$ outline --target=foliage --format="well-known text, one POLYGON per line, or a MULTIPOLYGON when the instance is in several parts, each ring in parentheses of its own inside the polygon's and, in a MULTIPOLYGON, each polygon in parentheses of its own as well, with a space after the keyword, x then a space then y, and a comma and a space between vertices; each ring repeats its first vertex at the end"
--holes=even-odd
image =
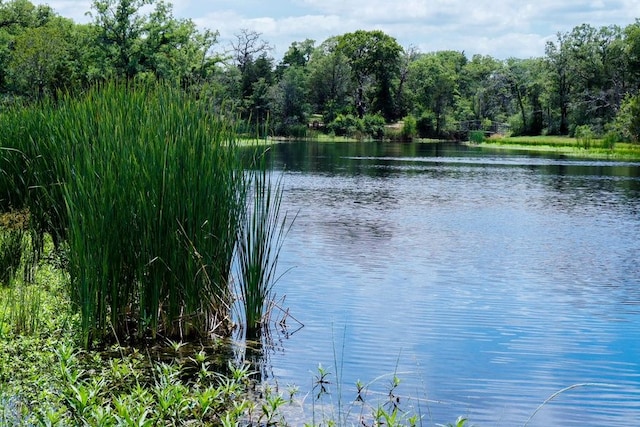
POLYGON ((624 100, 612 127, 621 137, 622 139, 640 143, 640 93, 633 96, 629 95, 624 100))
POLYGON ((594 137, 593 132, 590 127, 591 126, 586 125, 582 125, 575 128, 575 136, 578 143, 582 148, 586 149, 590 149, 594 137))
POLYGON ((282 215, 280 209, 283 189, 281 179, 274 182, 270 173, 263 164, 258 171, 252 173, 252 190, 250 194, 250 203, 246 219, 238 229, 237 261, 238 269, 237 275, 244 317, 244 322, 248 336, 256 336, 258 331, 267 324, 275 299, 273 287, 278 278, 276 274, 277 262, 287 231, 291 225, 288 221, 287 214, 282 215))
MULTIPOLYGON (((243 128, 250 135, 300 136, 310 114, 320 114, 326 126, 341 116, 353 115, 360 119, 379 114, 389 123, 409 114, 416 117, 419 135, 424 137, 457 138, 465 132, 457 124, 468 121, 511 124, 511 132, 516 135, 573 134, 577 125, 589 125, 596 136, 615 130, 623 141, 634 141, 631 111, 640 86, 640 24, 636 22, 624 28, 614 25, 596 27, 585 23, 561 33, 547 43, 544 57, 502 60, 477 54, 468 59, 463 52, 451 51, 420 52, 413 46, 404 48, 391 36, 379 30, 360 30, 331 37, 319 44, 309 39, 293 42, 279 63, 270 54, 272 47, 258 31, 243 29, 235 35, 230 53, 218 47, 218 31, 199 29, 191 19, 175 19, 171 4, 161 0, 93 0, 90 24, 79 25, 59 16, 48 6, 35 6, 27 0, 0 3, 0 105, 20 104, 45 97, 57 98, 59 90, 79 92, 94 84, 116 78, 145 82, 161 80, 181 86, 226 114, 239 114, 244 121, 243 128)), ((365 130, 349 131, 320 126, 321 130, 363 138, 380 132, 365 130)))
POLYGON ((242 161, 230 125, 210 113, 205 105, 165 85, 151 88, 109 85, 103 88, 91 90, 83 98, 64 97, 56 109, 46 104, 5 117, 8 123, 21 123, 2 145, 19 144, 10 154, 21 153, 22 168, 7 176, 13 179, 30 180, 15 188, 12 198, 18 207, 27 206, 32 215, 38 212, 54 212, 58 221, 48 221, 55 236, 68 238, 72 281, 71 294, 81 310, 85 346, 95 339, 102 340, 113 332, 119 339, 138 338, 161 331, 169 336, 205 335, 229 323, 230 297, 228 283, 236 233, 243 210, 246 184, 242 161))
POLYGON ((402 48, 394 38, 379 30, 369 31, 360 30, 355 32, 345 34, 339 37, 336 50, 345 56, 350 66, 355 91, 353 98, 355 103, 354 108, 360 118, 369 113, 379 113, 387 120, 394 119, 395 109, 392 94, 392 85, 399 72, 400 56, 402 48))
POLYGON ((469 141, 477 144, 481 143, 485 141, 485 136, 484 131, 473 131, 469 132, 469 141))
POLYGON ((402 130, 402 135, 403 139, 410 142, 413 138, 417 136, 417 121, 415 117, 411 115, 404 117, 403 121, 402 130))

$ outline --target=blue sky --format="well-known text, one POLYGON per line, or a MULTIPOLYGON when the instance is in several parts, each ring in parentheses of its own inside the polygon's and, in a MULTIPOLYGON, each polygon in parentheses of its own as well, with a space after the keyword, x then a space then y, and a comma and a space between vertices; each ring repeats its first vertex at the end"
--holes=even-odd
MULTIPOLYGON (((586 1, 564 0, 426 0, 385 1, 381 0, 215 0, 211 1, 173 0, 174 13, 177 18, 191 18, 198 26, 220 31, 220 51, 224 51, 242 28, 258 31, 274 48, 271 55, 278 61, 292 42, 310 38, 319 43, 330 37, 361 29, 368 30, 379 29, 394 37, 405 47, 414 46, 423 52, 450 49, 464 51, 469 57, 475 54, 486 54, 501 59, 512 57, 525 58, 544 55, 545 41, 554 40, 556 33, 569 31, 576 25, 588 23, 597 27, 612 24, 625 26, 640 18, 640 0, 602 0, 586 1)), ((47 3, 60 14, 80 22, 88 22, 85 12, 90 10, 91 0, 51 0, 47 3)))

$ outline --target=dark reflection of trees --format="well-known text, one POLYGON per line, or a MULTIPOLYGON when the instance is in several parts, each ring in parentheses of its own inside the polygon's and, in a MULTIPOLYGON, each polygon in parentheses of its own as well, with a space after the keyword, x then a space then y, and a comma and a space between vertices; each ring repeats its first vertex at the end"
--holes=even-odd
POLYGON ((537 173, 542 176, 542 182, 548 185, 557 195, 551 202, 565 208, 583 208, 594 207, 609 203, 614 200, 630 209, 633 213, 637 215, 640 203, 640 165, 630 164, 613 165, 609 164, 603 165, 595 161, 582 164, 573 164, 561 163, 541 166, 536 168, 537 173))
POLYGON ((392 159, 397 162, 401 158, 430 157, 438 157, 447 155, 453 148, 458 152, 466 152, 468 148, 457 144, 416 143, 366 142, 355 143, 337 142, 312 142, 293 142, 274 145, 271 150, 271 154, 275 160, 275 166, 291 172, 323 173, 341 175, 362 175, 376 177, 388 177, 397 173, 394 169, 388 167, 392 159))

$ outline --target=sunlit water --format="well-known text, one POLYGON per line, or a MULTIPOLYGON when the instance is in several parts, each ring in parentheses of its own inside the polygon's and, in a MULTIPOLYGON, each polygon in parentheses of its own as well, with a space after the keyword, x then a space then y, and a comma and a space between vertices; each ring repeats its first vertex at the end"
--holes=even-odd
POLYGON ((530 421, 529 426, 630 426, 640 422, 640 163, 573 160, 487 152, 451 145, 293 143, 276 145, 272 150, 277 168, 284 171, 284 209, 298 215, 282 249, 279 271, 286 272, 276 286, 277 295, 287 296, 282 305, 305 326, 299 330, 293 318, 287 318, 289 335, 273 330, 271 346, 265 350, 265 375, 284 392, 292 384, 299 386, 298 401, 308 416, 319 363, 330 372, 330 399, 355 413, 361 409, 353 404, 356 382, 371 383, 369 396, 384 399, 394 372, 402 380, 397 392, 406 408, 421 412, 424 425, 452 422, 461 414, 477 426, 522 426, 553 393, 576 384, 543 406, 530 421))

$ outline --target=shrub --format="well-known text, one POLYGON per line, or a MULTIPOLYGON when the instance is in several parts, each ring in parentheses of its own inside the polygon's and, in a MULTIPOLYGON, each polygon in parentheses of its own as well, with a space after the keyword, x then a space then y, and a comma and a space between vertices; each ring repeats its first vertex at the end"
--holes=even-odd
POLYGON ((477 144, 481 143, 485 141, 485 136, 484 131, 470 131, 469 134, 469 141, 477 144))
POLYGON ((402 136, 404 140, 411 141, 417 134, 417 121, 414 116, 408 114, 403 120, 402 132, 402 136))
POLYGON ((363 126, 363 130, 365 134, 370 136, 375 139, 382 139, 384 135, 384 131, 386 122, 384 118, 379 114, 371 115, 367 114, 362 118, 363 126))
POLYGON ((592 130, 589 125, 580 125, 575 128, 575 137, 577 140, 579 146, 585 149, 590 149, 594 135, 592 130))

